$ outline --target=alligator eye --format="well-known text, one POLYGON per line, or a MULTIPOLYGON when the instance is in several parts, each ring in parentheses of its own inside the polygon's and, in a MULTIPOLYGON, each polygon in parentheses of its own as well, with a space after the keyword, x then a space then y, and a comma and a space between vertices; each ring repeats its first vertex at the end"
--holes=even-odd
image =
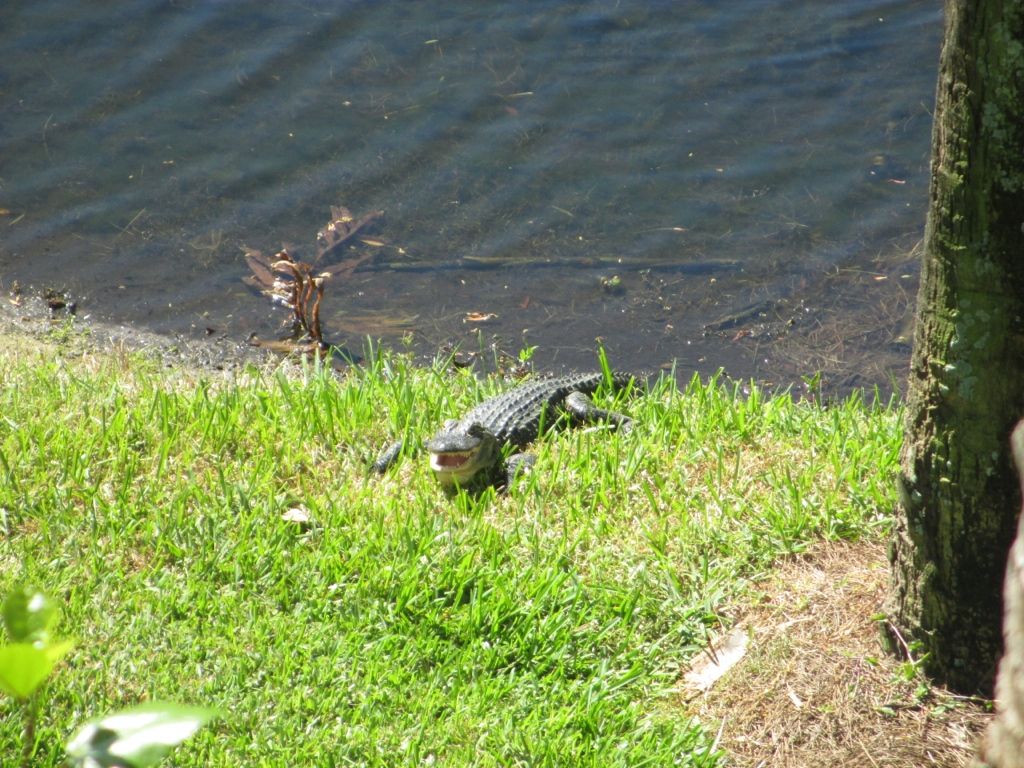
POLYGON ((482 424, 475 422, 469 426, 467 433, 471 436, 479 438, 483 438, 487 434, 487 430, 483 426, 482 424))

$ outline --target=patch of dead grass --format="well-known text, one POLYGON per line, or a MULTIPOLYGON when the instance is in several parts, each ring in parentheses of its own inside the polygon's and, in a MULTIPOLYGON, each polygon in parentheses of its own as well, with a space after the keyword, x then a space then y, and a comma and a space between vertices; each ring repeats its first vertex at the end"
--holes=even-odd
POLYGON ((889 572, 882 543, 875 542, 818 544, 806 555, 781 563, 759 588, 760 601, 744 609, 739 623, 751 634, 746 656, 706 693, 689 699, 687 706, 712 732, 720 728, 719 745, 729 756, 729 765, 757 768, 772 766, 827 767, 969 766, 981 734, 992 715, 983 702, 965 699, 916 679, 907 680, 900 662, 882 651, 874 617, 882 604, 889 572))

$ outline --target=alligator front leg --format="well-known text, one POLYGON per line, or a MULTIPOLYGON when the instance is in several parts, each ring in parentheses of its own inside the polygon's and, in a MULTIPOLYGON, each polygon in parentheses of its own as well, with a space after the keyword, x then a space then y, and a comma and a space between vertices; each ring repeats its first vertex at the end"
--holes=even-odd
POLYGON ((506 489, 511 487, 518 478, 531 472, 536 461, 536 455, 528 453, 521 452, 509 456, 505 463, 505 475, 504 480, 506 489))
POLYGON ((404 443, 401 439, 389 445, 371 466, 371 470, 378 474, 384 474, 395 464, 402 453, 404 443))

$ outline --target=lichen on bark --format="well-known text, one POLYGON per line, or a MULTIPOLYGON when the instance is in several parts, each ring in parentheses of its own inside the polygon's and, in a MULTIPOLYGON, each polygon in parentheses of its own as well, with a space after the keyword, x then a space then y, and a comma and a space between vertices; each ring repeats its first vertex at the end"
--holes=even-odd
POLYGON ((932 152, 932 178, 907 410, 906 438, 902 456, 901 501, 896 516, 891 554, 893 583, 888 610, 899 637, 917 641, 931 674, 963 692, 990 692, 1000 648, 1001 583, 1021 496, 1009 457, 1009 435, 1015 421, 1024 415, 1024 104, 1024 0, 946 0, 947 22, 937 90, 932 152))

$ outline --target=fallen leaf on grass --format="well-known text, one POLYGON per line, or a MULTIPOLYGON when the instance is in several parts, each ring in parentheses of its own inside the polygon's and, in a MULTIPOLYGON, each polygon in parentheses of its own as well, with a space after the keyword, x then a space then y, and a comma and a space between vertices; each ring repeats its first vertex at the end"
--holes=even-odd
POLYGON ((312 524, 312 519, 307 509, 301 506, 297 506, 289 509, 281 514, 281 518, 284 522, 293 524, 302 530, 308 529, 312 524))
POLYGON ((797 709, 803 708, 804 704, 803 700, 795 693, 791 687, 787 685, 787 694, 790 700, 797 709))
POLYGON ((691 691, 702 693, 710 689, 724 674, 741 660, 747 651, 748 639, 746 629, 738 627, 723 638, 711 646, 692 663, 690 669, 684 675, 684 679, 691 691))

